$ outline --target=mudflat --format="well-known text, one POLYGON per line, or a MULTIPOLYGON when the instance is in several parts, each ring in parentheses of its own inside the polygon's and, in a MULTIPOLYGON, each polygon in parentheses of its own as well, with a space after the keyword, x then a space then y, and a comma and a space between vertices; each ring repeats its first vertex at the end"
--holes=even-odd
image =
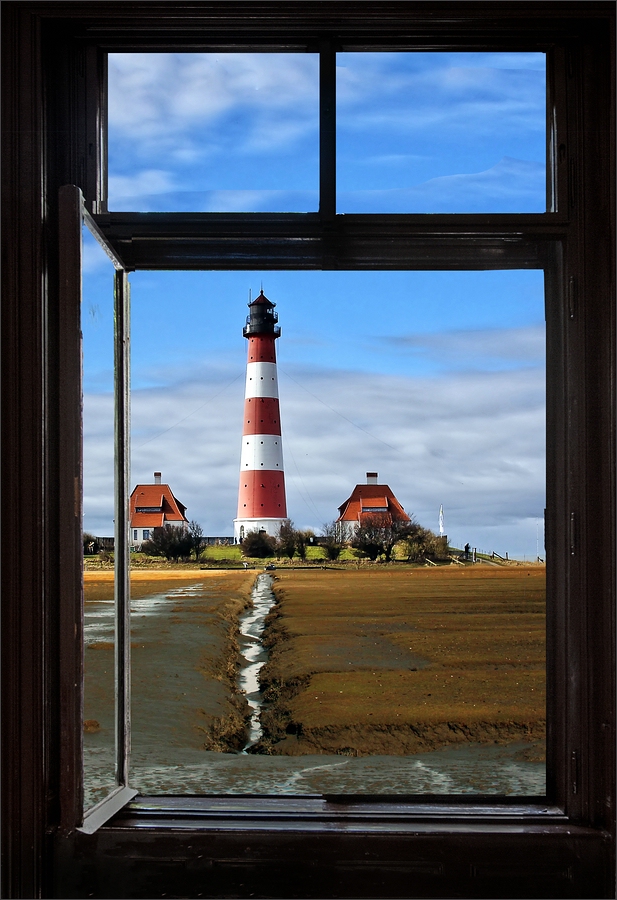
POLYGON ((265 636, 271 655, 260 676, 267 706, 262 713, 264 736, 256 752, 291 755, 330 753, 353 755, 417 753, 464 742, 503 744, 525 742, 522 759, 541 761, 545 736, 545 567, 540 565, 474 566, 470 567, 338 569, 277 571, 274 588, 278 603, 268 621, 265 636))
MULTIPOLYGON (((237 690, 238 618, 248 605, 255 573, 238 570, 134 570, 131 575, 132 734, 133 759, 178 765, 198 751, 236 749, 244 743, 248 709, 245 699, 237 690)), ((103 750, 113 745, 114 717, 113 658, 113 571, 86 571, 84 577, 86 622, 84 735, 86 747, 103 750)))

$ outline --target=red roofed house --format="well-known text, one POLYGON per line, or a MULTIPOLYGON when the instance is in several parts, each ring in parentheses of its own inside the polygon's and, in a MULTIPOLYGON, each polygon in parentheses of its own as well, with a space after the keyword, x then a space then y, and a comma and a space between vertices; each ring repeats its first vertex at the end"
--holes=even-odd
POLYGON ((186 507, 175 498, 169 486, 161 483, 161 472, 154 472, 154 484, 140 484, 135 487, 130 498, 130 544, 131 548, 139 549, 143 541, 150 540, 154 528, 168 525, 179 527, 188 525, 188 521, 185 515, 186 507))
POLYGON ((378 473, 368 472, 366 484, 360 484, 356 485, 351 495, 339 508, 339 516, 337 520, 346 539, 351 539, 365 517, 383 517, 384 525, 394 522, 409 522, 410 518, 397 499, 388 485, 378 484, 378 473))

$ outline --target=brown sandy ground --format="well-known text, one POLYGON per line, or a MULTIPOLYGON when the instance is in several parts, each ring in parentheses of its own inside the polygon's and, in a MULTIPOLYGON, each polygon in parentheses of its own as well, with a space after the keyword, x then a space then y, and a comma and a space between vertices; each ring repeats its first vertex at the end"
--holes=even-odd
POLYGON ((356 571, 327 570, 278 572, 274 587, 278 603, 267 624, 266 639, 271 648, 270 659, 260 674, 269 707, 262 712, 264 738, 255 751, 276 754, 411 754, 465 741, 504 744, 524 740, 530 743, 525 759, 541 761, 545 734, 545 570, 543 566, 492 567, 479 565, 466 568, 378 568, 356 571))
MULTIPOLYGON (((238 659, 238 617, 248 605, 255 574, 241 570, 206 571, 177 570, 131 572, 131 595, 134 600, 161 593, 168 595, 170 602, 154 614, 146 608, 133 612, 131 629, 132 663, 132 737, 133 757, 161 764, 182 762, 182 750, 227 750, 244 744, 248 706, 236 687, 238 659)), ((85 741, 87 746, 103 749, 113 746, 113 642, 100 640, 85 644, 85 741)), ((113 598, 113 571, 84 572, 85 609, 104 609, 113 598)))

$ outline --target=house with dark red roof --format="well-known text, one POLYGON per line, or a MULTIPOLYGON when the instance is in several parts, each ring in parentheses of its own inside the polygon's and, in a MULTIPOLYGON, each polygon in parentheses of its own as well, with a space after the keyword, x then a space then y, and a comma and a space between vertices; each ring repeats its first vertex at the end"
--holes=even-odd
POLYGON ((405 511, 388 485, 378 483, 378 473, 368 472, 366 476, 366 484, 357 484, 349 498, 339 508, 339 516, 336 522, 341 526, 341 530, 347 539, 351 539, 355 531, 368 517, 372 519, 379 518, 385 526, 397 522, 411 522, 410 517, 405 511))
POLYGON ((161 472, 154 472, 154 484, 138 484, 134 489, 130 498, 130 546, 134 549, 139 549, 144 541, 150 540, 155 528, 168 525, 176 527, 188 526, 188 521, 185 515, 186 508, 173 494, 168 484, 161 484, 161 472))

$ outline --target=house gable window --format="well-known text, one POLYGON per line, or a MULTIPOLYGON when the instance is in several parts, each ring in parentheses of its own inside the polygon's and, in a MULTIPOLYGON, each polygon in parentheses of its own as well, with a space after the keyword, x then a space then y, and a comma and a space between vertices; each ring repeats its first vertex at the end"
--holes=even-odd
POLYGON ((5 578, 5 775, 6 896, 250 896, 506 896, 609 896, 612 889, 613 764, 614 430, 613 181, 611 79, 612 3, 523 3, 492 5, 490 20, 482 4, 321 4, 174 4, 71 3, 5 3, 7 153, 5 334, 8 338, 6 409, 11 470, 5 500, 21 523, 21 533, 7 534, 5 578), (552 757, 546 802, 541 805, 471 801, 348 802, 337 796, 293 800, 141 798, 91 836, 75 832, 81 813, 79 789, 81 652, 74 639, 81 599, 79 329, 55 263, 64 240, 55 217, 59 187, 77 184, 100 228, 129 268, 242 267, 320 268, 396 266, 446 268, 513 266, 544 268, 547 274, 549 363, 547 400, 550 430, 547 541, 553 561, 548 583, 552 600, 549 735, 552 757), (107 52, 196 49, 309 50, 321 53, 320 214, 138 214, 105 212, 105 64, 107 52), (410 48, 532 50, 548 53, 549 213, 335 216, 334 94, 335 53, 410 48), (23 539, 23 533, 42 535, 34 564, 23 539))

